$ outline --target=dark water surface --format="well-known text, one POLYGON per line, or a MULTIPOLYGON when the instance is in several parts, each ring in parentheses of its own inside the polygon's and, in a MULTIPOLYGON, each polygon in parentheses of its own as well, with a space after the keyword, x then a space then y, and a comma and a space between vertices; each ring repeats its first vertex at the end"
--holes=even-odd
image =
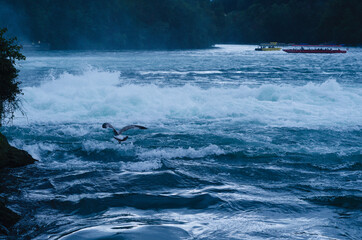
POLYGON ((23 103, 27 116, 17 114, 13 124, 1 129, 13 145, 26 150, 40 161, 35 165, 0 173, 2 196, 8 197, 8 206, 25 216, 10 233, 16 239, 288 239, 360 239, 362 218, 362 49, 352 47, 347 54, 289 54, 282 52, 255 52, 252 46, 221 45, 217 49, 185 51, 63 52, 26 52, 27 61, 20 64, 23 93, 23 103), (129 140, 117 145, 110 129, 102 129, 101 124, 107 121, 119 127, 129 124, 147 125, 148 130, 129 130, 129 140))

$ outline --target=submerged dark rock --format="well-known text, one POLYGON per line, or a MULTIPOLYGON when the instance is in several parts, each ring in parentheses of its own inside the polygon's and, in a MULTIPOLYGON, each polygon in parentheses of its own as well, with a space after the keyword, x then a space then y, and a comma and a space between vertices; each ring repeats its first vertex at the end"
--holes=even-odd
POLYGON ((6 233, 6 229, 2 228, 1 229, 1 225, 4 227, 8 228, 12 226, 18 221, 19 221, 21 217, 16 213, 6 207, 4 203, 0 202, 0 233, 6 233), (2 230, 4 231, 1 231, 2 230))
POLYGON ((0 133, 0 169, 8 167, 19 167, 34 163, 36 161, 30 154, 23 150, 18 149, 10 145, 7 140, 5 136, 0 133))
MULTIPOLYGON (((10 145, 7 140, 5 136, 0 133, 0 169, 6 168, 10 168, 19 167, 34 163, 36 160, 30 154, 23 150, 18 149, 10 145)), ((0 201, 0 234, 7 234, 7 229, 13 226, 16 222, 20 220, 21 216, 6 207, 4 202, 0 201)))

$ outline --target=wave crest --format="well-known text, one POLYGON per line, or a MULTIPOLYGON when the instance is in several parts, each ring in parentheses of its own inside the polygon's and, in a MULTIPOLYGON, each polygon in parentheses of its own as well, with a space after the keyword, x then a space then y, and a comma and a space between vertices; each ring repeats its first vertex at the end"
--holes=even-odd
MULTIPOLYGON (((119 119, 126 119, 131 122, 153 122, 166 121, 172 119, 201 119, 221 119, 230 118, 234 120, 258 122, 273 126, 302 127, 327 126, 360 126, 362 115, 360 105, 362 101, 362 90, 344 88, 334 80, 327 81, 322 84, 309 83, 303 86, 266 84, 258 87, 251 87, 243 85, 236 88, 211 87, 206 89, 197 86, 187 85, 176 87, 163 87, 151 84, 142 85, 128 84, 122 85, 119 72, 109 72, 94 70, 89 70, 80 75, 62 74, 56 79, 51 79, 38 86, 24 88, 25 109, 30 122, 72 122, 76 121, 99 122, 105 120, 119 121, 119 119)), ((15 123, 20 124, 26 120, 18 119, 15 123)))

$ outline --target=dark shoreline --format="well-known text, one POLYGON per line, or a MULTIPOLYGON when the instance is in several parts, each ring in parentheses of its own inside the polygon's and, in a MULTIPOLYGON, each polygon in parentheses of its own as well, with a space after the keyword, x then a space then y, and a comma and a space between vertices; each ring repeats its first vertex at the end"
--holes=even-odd
MULTIPOLYGON (((0 133, 0 171, 6 171, 6 169, 11 168, 22 167, 27 165, 32 164, 37 161, 30 154, 23 150, 18 149, 10 145, 6 137, 0 133)), ((10 209, 6 207, 6 199, 0 199, 0 237, 2 234, 7 235, 8 233, 8 228, 10 228, 20 220, 21 216, 10 209)))

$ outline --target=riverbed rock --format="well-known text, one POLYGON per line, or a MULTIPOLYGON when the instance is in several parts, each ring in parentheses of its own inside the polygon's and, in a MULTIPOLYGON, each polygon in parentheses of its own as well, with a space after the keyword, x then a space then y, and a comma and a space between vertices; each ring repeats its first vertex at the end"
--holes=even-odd
MULTIPOLYGON (((34 163, 36 160, 30 154, 23 150, 18 149, 10 145, 7 140, 5 136, 0 133, 0 169, 6 168, 10 168, 19 167, 34 163)), ((7 235, 8 231, 8 228, 12 227, 16 222, 20 220, 21 217, 16 213, 6 207, 4 202, 0 200, 0 235, 7 235)))
POLYGON ((3 231, 1 231, 1 228, 0 229, 0 233, 6 233, 7 228, 11 227, 12 226, 18 221, 19 221, 21 217, 16 213, 6 207, 5 204, 0 201, 0 226, 3 225, 1 226, 7 227, 5 228, 2 228, 3 231))
POLYGON ((23 150, 18 149, 10 145, 7 140, 5 136, 0 133, 0 169, 8 167, 14 168, 15 167, 19 167, 34 163, 36 161, 30 154, 23 150))

